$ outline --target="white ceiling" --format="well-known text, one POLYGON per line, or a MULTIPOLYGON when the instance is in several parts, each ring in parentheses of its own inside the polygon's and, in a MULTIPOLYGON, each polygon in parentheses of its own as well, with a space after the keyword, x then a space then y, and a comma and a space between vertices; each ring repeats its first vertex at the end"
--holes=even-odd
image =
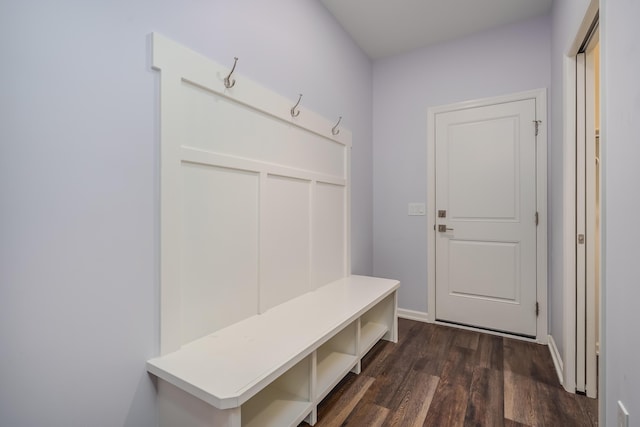
POLYGON ((468 35, 476 32, 545 14, 550 11, 552 0, 320 0, 353 38, 358 45, 373 59, 394 55, 432 44, 468 35))

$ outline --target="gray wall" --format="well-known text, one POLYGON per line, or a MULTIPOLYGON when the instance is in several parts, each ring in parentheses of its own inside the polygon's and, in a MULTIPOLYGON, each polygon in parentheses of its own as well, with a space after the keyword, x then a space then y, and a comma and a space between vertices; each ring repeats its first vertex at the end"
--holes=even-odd
POLYGON ((604 301, 606 324, 602 334, 605 341, 604 368, 605 392, 602 396, 606 405, 606 426, 616 426, 616 401, 621 400, 630 412, 630 426, 640 426, 640 370, 638 366, 638 356, 640 352, 640 341, 638 337, 640 289, 639 283, 640 231, 638 224, 638 213, 640 209, 640 169, 637 164, 640 157, 640 54, 638 18, 640 14, 640 1, 608 0, 601 5, 601 26, 603 116, 602 135, 603 157, 604 205, 604 301))
POLYGON ((396 278, 402 283, 399 293, 399 307, 423 313, 427 312, 427 262, 426 216, 407 216, 407 203, 426 201, 427 129, 427 107, 541 88, 550 88, 550 38, 551 18, 546 16, 479 33, 473 36, 437 45, 394 57, 374 61, 374 109, 374 275, 396 278))
POLYGON ((344 115, 343 125, 353 130, 352 260, 354 273, 372 274, 372 151, 371 140, 372 64, 316 0, 282 0, 274 1, 120 0, 93 2, 62 0, 54 2, 25 0, 0 2, 0 240, 0 425, 13 427, 54 426, 157 426, 154 387, 144 368, 145 360, 157 354, 159 345, 158 174, 158 73, 150 69, 148 35, 154 30, 230 67, 234 55, 240 57, 237 71, 292 99, 304 92, 302 105, 330 118, 344 115))

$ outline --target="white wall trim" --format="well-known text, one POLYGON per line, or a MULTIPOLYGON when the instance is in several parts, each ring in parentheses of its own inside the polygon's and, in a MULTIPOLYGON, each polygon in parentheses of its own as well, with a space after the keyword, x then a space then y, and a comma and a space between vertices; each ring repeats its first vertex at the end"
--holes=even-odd
POLYGON ((536 117, 543 120, 540 127, 537 141, 537 208, 539 216, 539 224, 537 228, 537 300, 539 304, 539 314, 537 318, 537 329, 536 342, 543 344, 547 344, 548 325, 548 230, 547 176, 548 172, 547 166, 548 158, 548 123, 544 123, 549 119, 547 104, 547 92, 545 88, 530 92, 531 96, 535 95, 536 101, 536 117))
POLYGON ((435 286, 436 282, 435 263, 436 231, 435 232, 436 216, 435 199, 436 189, 435 178, 436 174, 435 167, 435 114, 443 107, 429 107, 427 114, 427 191, 426 199, 427 203, 427 274, 427 291, 428 303, 427 312, 430 313, 430 319, 433 323, 436 319, 436 297, 435 286))
POLYGON ((575 110, 576 90, 576 60, 575 56, 565 57, 563 67, 563 133, 564 137, 563 156, 564 161, 563 168, 564 175, 563 202, 563 228, 564 232, 563 241, 563 261, 564 283, 563 296, 564 304, 563 315, 564 359, 566 366, 564 370, 563 385, 568 392, 575 393, 576 331, 576 297, 575 293, 576 275, 575 232, 576 223, 575 214, 575 168, 576 114, 575 110))
POLYGON ((537 229, 537 296, 540 311, 537 321, 536 341, 542 344, 546 343, 548 331, 547 258, 548 251, 547 234, 547 140, 548 124, 546 89, 537 89, 507 95, 468 101, 440 106, 429 107, 427 113, 427 246, 428 256, 427 260, 428 312, 432 322, 436 322, 435 257, 435 229, 436 219, 435 192, 435 116, 439 113, 534 98, 536 102, 536 116, 542 120, 537 142, 537 207, 539 214, 539 225, 537 229))
POLYGON ((564 380, 564 376, 563 367, 564 369, 563 361, 559 352, 556 344, 554 339, 552 335, 548 335, 548 346, 549 350, 560 384, 563 384, 564 380))
POLYGON ((427 323, 431 323, 429 318, 428 313, 405 309, 398 308, 397 313, 398 317, 406 319, 418 321, 427 323))

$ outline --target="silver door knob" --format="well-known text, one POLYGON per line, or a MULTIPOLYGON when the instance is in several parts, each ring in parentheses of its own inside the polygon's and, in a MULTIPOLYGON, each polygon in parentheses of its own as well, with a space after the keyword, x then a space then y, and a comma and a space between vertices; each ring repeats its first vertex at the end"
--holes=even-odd
POLYGON ((438 227, 438 231, 441 232, 453 231, 453 228, 449 228, 444 224, 439 224, 438 227))

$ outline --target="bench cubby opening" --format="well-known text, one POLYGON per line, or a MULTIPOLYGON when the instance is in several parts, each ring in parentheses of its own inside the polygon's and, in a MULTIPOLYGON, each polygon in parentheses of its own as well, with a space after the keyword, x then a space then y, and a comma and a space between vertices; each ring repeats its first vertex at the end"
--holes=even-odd
POLYGON ((278 427, 298 424, 304 420, 310 421, 310 414, 315 408, 312 403, 311 376, 312 368, 312 356, 307 356, 241 406, 241 427, 278 427))
POLYGON ((360 357, 364 356, 380 339, 385 339, 393 342, 397 342, 397 331, 394 326, 396 323, 396 293, 389 295, 369 310, 363 314, 360 320, 360 330, 359 349, 358 353, 360 357))
POLYGON ((316 375, 316 400, 322 400, 349 371, 358 363, 357 348, 357 322, 353 322, 346 327, 323 345, 318 348, 316 355, 317 360, 316 375))

